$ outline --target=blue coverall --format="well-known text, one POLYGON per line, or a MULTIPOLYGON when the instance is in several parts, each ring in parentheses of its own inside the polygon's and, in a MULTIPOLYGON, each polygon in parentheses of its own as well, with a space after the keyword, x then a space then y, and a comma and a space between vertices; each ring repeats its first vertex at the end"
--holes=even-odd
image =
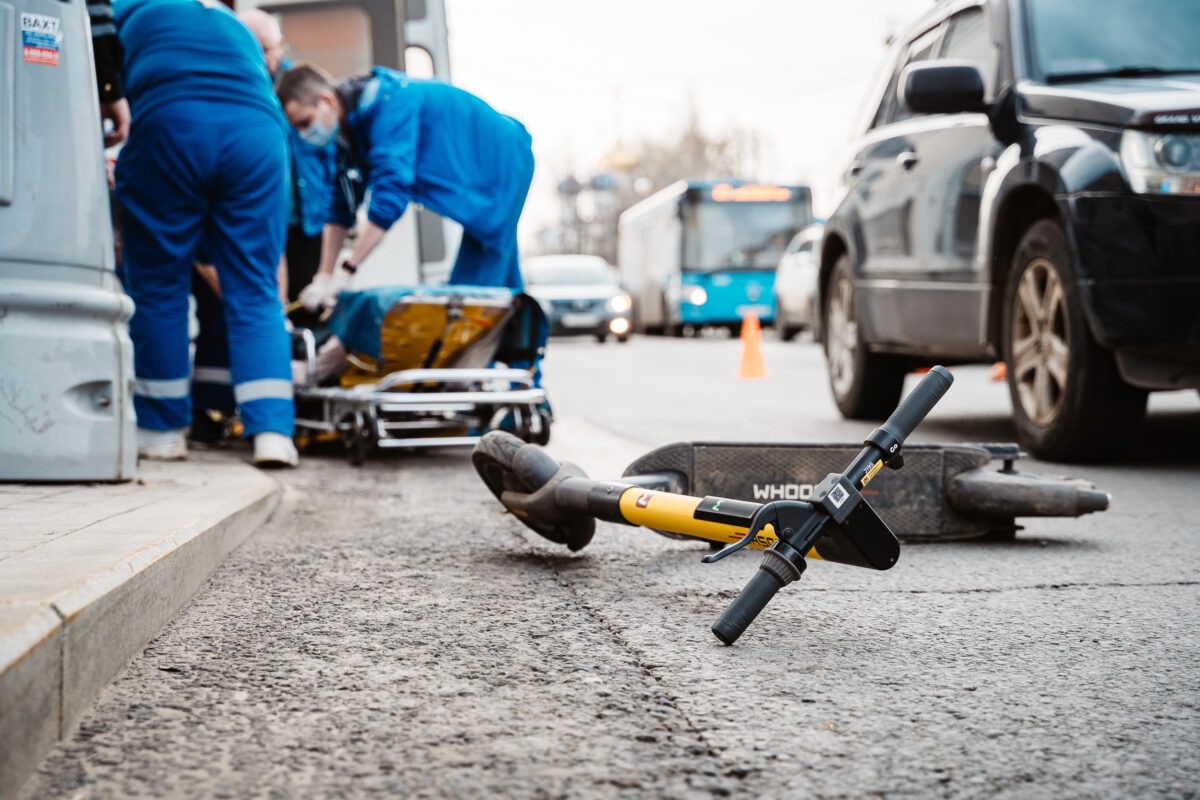
POLYGON ((364 181, 353 192, 335 191, 330 221, 351 228, 354 209, 369 188, 368 220, 386 230, 401 217, 409 202, 416 202, 464 226, 461 248, 448 280, 451 284, 524 288, 518 261, 517 225, 532 178, 534 166, 530 136, 519 121, 499 113, 476 96, 440 81, 419 79, 377 66, 369 76, 346 82, 339 89, 346 111, 344 160, 363 174, 364 181))
POLYGON ((135 366, 134 402, 139 427, 156 430, 184 429, 191 423, 187 311, 193 261, 203 231, 219 275, 229 339, 233 388, 247 437, 264 431, 291 435, 294 417, 289 345, 275 274, 284 243, 287 208, 287 161, 284 118, 274 94, 258 42, 225 6, 196 0, 114 0, 114 12, 124 53, 125 87, 133 118, 130 137, 117 161, 116 186, 123 211, 126 288, 137 306, 130 324, 135 366))
MULTIPOLYGON (((191 283, 199 329, 195 345, 192 385, 192 406, 195 416, 211 410, 227 416, 233 414, 236 405, 232 385, 228 339, 221 300, 194 270, 191 283)), ((295 130, 289 126, 287 139, 290 171, 288 212, 287 225, 300 227, 305 235, 315 238, 321 234, 329 206, 329 189, 333 184, 333 145, 319 149, 303 141, 295 130)), ((203 239, 196 260, 210 265, 214 257, 211 246, 203 239)), ((294 298, 303 287, 290 279, 297 272, 289 260, 289 296, 294 298)))

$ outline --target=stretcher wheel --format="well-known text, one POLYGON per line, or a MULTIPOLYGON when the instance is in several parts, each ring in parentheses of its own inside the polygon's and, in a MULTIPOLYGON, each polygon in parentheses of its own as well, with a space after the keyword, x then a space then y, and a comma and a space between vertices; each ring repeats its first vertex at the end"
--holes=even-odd
MULTIPOLYGON (((560 465, 543 452, 532 447, 513 434, 493 430, 476 443, 471 459, 478 473, 496 499, 501 499, 505 491, 532 494, 551 480, 557 472, 560 465), (534 457, 524 457, 518 465, 517 453, 528 446, 534 457)), ((580 550, 589 543, 594 534, 595 522, 593 518, 562 519, 552 522, 531 519, 527 517, 517 517, 528 527, 543 537, 558 544, 564 544, 572 551, 580 550)))
POLYGON ((363 465, 375 444, 375 423, 374 416, 368 412, 356 411, 348 420, 343 430, 343 441, 348 453, 348 459, 353 466, 359 466, 363 465))
POLYGON ((550 425, 552 418, 547 411, 541 409, 519 408, 512 408, 513 433, 524 442, 543 446, 549 443, 550 437, 550 425))
POLYGON ((548 412, 541 410, 539 410, 534 413, 539 423, 537 432, 530 431, 527 440, 534 444, 541 446, 547 445, 550 440, 550 433, 552 418, 548 412))

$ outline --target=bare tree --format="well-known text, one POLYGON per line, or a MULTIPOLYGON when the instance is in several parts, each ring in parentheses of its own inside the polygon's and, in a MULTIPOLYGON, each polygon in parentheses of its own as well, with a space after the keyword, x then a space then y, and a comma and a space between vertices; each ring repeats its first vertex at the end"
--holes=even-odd
POLYGON ((584 189, 573 196, 570 202, 586 204, 589 213, 580 214, 578 206, 571 207, 569 215, 564 209, 560 235, 546 237, 546 241, 573 242, 579 251, 600 255, 615 263, 617 248, 617 219, 622 212, 648 194, 682 179, 748 179, 756 176, 761 156, 761 139, 754 130, 734 128, 719 136, 708 135, 702 128, 697 108, 692 104, 682 127, 677 134, 661 139, 645 139, 617 146, 622 157, 602 166, 594 177, 583 182, 584 189))
POLYGON ((649 179, 652 189, 662 188, 680 179, 747 178, 754 176, 757 170, 761 147, 760 139, 757 133, 747 129, 735 128, 720 136, 710 136, 702 129, 697 111, 693 105, 683 127, 677 135, 664 141, 648 139, 635 144, 632 149, 640 155, 633 172, 634 179, 641 178, 649 179))

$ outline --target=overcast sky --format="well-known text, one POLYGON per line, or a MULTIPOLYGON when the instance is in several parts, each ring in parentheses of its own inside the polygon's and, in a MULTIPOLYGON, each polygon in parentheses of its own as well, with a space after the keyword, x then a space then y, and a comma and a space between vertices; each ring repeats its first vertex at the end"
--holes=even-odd
POLYGON ((855 113, 883 54, 885 37, 929 7, 933 0, 725 0, 606 0, 592 4, 571 0, 446 0, 454 83, 484 98, 496 109, 522 120, 533 136, 537 169, 522 225, 523 242, 536 228, 557 218, 555 183, 572 170, 581 178, 591 174, 616 141, 666 136, 680 129, 690 103, 694 102, 706 133, 719 134, 733 127, 754 128, 763 142, 762 173, 753 179, 812 184, 817 214, 829 213, 855 113))

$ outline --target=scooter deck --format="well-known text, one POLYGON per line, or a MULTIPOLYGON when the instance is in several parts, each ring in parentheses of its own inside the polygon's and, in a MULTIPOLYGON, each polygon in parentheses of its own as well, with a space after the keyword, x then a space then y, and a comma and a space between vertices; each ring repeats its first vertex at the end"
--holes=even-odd
MULTIPOLYGON (((904 469, 886 471, 861 492, 897 536, 910 541, 951 541, 987 537, 1010 538, 1018 528, 1015 518, 1025 516, 1075 516, 1108 508, 1109 497, 1086 481, 1014 472, 1011 464, 1022 455, 1015 444, 914 445, 903 449, 904 469), (1001 470, 988 466, 998 461, 1001 470)), ((729 497, 762 503, 778 500, 807 500, 827 474, 839 471, 860 452, 862 444, 684 442, 663 446, 637 459, 625 470, 624 481, 688 495, 729 497)))

